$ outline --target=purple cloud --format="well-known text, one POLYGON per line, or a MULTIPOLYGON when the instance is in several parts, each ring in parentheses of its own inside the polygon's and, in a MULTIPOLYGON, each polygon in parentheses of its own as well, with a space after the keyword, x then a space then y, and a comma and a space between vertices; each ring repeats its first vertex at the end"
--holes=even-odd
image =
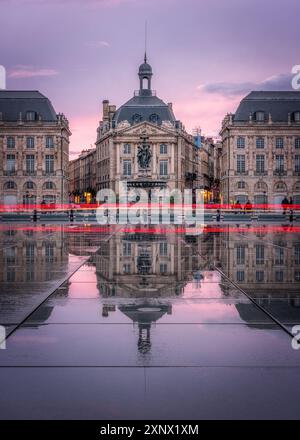
POLYGON ((38 77, 46 77, 58 75, 58 71, 54 69, 44 68, 36 68, 32 66, 20 65, 19 65, 14 69, 9 72, 9 78, 20 79, 38 77))
POLYGON ((219 94, 225 96, 233 96, 244 95, 248 93, 253 90, 276 91, 292 90, 291 84, 292 78, 291 74, 279 74, 268 78, 260 83, 251 82, 247 82, 233 83, 227 82, 209 83, 197 86, 197 89, 205 92, 214 94, 219 94))

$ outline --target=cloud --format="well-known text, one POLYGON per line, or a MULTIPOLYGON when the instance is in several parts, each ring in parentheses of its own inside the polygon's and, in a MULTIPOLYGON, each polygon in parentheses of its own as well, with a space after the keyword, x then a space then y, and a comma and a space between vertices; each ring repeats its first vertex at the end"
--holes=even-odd
POLYGON ((110 47, 110 43, 104 40, 99 40, 97 41, 91 41, 86 43, 86 45, 90 47, 95 48, 110 47))
POLYGON ((225 82, 202 84, 197 87, 198 90, 213 94, 219 94, 225 96, 237 96, 244 95, 254 90, 259 91, 259 90, 268 91, 277 91, 292 90, 291 84, 292 76, 289 74, 278 74, 270 77, 259 83, 251 82, 247 82, 233 83, 225 82))
POLYGON ((58 71, 54 69, 42 68, 37 68, 33 66, 21 65, 17 65, 14 69, 9 72, 9 78, 21 79, 25 78, 40 77, 46 77, 58 75, 58 71))

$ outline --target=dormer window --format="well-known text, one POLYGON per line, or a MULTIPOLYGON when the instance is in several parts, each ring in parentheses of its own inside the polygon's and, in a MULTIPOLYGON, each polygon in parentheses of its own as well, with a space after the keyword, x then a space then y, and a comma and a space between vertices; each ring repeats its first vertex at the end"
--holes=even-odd
POLYGON ((265 120, 265 113, 262 111, 258 111, 257 113, 256 111, 255 117, 257 122, 264 122, 265 120))
POLYGON ((141 115, 138 114, 134 114, 132 120, 133 118, 133 123, 137 124, 137 123, 141 122, 142 118, 141 115))
POLYGON ((154 124, 157 124, 159 120, 159 118, 157 114, 151 114, 149 118, 149 121, 154 124))
POLYGON ((36 119, 36 112, 32 111, 27 111, 26 114, 26 121, 35 121, 36 119))
POLYGON ((294 121, 296 122, 300 122, 300 111, 296 111, 298 112, 294 112, 294 121))

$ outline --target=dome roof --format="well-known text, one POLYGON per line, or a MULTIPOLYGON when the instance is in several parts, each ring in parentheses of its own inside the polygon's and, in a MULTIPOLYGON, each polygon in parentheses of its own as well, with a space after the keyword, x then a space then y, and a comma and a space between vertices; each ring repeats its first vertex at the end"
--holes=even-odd
POLYGON ((142 122, 150 122, 156 124, 161 125, 163 121, 167 121, 173 124, 176 120, 171 107, 158 98, 151 88, 152 67, 147 62, 147 56, 145 52, 144 63, 140 65, 139 69, 140 85, 140 89, 137 94, 136 92, 134 97, 121 106, 115 113, 113 119, 116 125, 123 121, 127 121, 131 124, 136 124, 142 122), (142 83, 145 78, 148 82, 146 86, 142 83))
POLYGON ((139 74, 151 74, 152 76, 152 67, 146 62, 144 62, 144 63, 140 65, 139 70, 139 74))
POLYGON ((115 122, 117 124, 123 121, 127 121, 131 124, 133 124, 146 121, 161 125, 162 121, 168 121, 175 124, 176 119, 170 107, 160 99, 158 97, 151 95, 153 96, 135 96, 119 108, 116 112, 113 119, 115 122))

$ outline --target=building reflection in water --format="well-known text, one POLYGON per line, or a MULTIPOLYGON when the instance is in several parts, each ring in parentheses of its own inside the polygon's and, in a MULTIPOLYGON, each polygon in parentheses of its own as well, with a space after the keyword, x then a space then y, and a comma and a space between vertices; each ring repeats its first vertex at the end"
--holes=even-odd
POLYGON ((67 271, 69 259, 68 247, 63 227, 55 228, 46 228, 36 231, 31 227, 27 227, 17 229, 12 227, 7 227, 0 231, 0 260, 1 264, 0 279, 0 283, 20 283, 41 282, 50 281, 54 278, 57 271, 67 271))
MULTIPOLYGON (((218 268, 279 320, 300 323, 300 239, 298 234, 281 232, 271 233, 263 227, 254 233, 251 229, 246 233, 232 233, 223 228, 220 232, 205 232, 197 237, 177 234, 174 226, 174 233, 165 233, 154 230, 149 233, 140 233, 133 229, 110 236, 101 236, 96 233, 65 235, 63 231, 37 234, 7 232, 2 238, 3 245, 0 254, 3 265, 2 281, 28 279, 27 271, 29 266, 35 271, 33 277, 42 281, 47 279, 46 271, 56 264, 62 269, 68 260, 69 251, 75 254, 96 246, 100 247, 78 277, 82 277, 81 281, 73 277, 56 293, 57 304, 67 306, 69 298, 98 298, 101 306, 101 321, 114 322, 111 318, 119 313, 132 321, 137 334, 137 346, 140 356, 151 356, 151 329, 159 322, 172 322, 168 318, 181 316, 194 307, 194 314, 199 313, 204 320, 208 315, 220 313, 218 301, 226 300, 225 304, 231 307, 231 318, 236 313, 244 324, 260 327, 261 323, 259 312, 248 301, 241 301, 242 292, 219 273, 218 268), (13 275, 8 271, 21 267, 21 271, 13 275)), ((36 316, 36 322, 47 321, 53 310, 54 301, 48 309, 41 309, 36 316)))

